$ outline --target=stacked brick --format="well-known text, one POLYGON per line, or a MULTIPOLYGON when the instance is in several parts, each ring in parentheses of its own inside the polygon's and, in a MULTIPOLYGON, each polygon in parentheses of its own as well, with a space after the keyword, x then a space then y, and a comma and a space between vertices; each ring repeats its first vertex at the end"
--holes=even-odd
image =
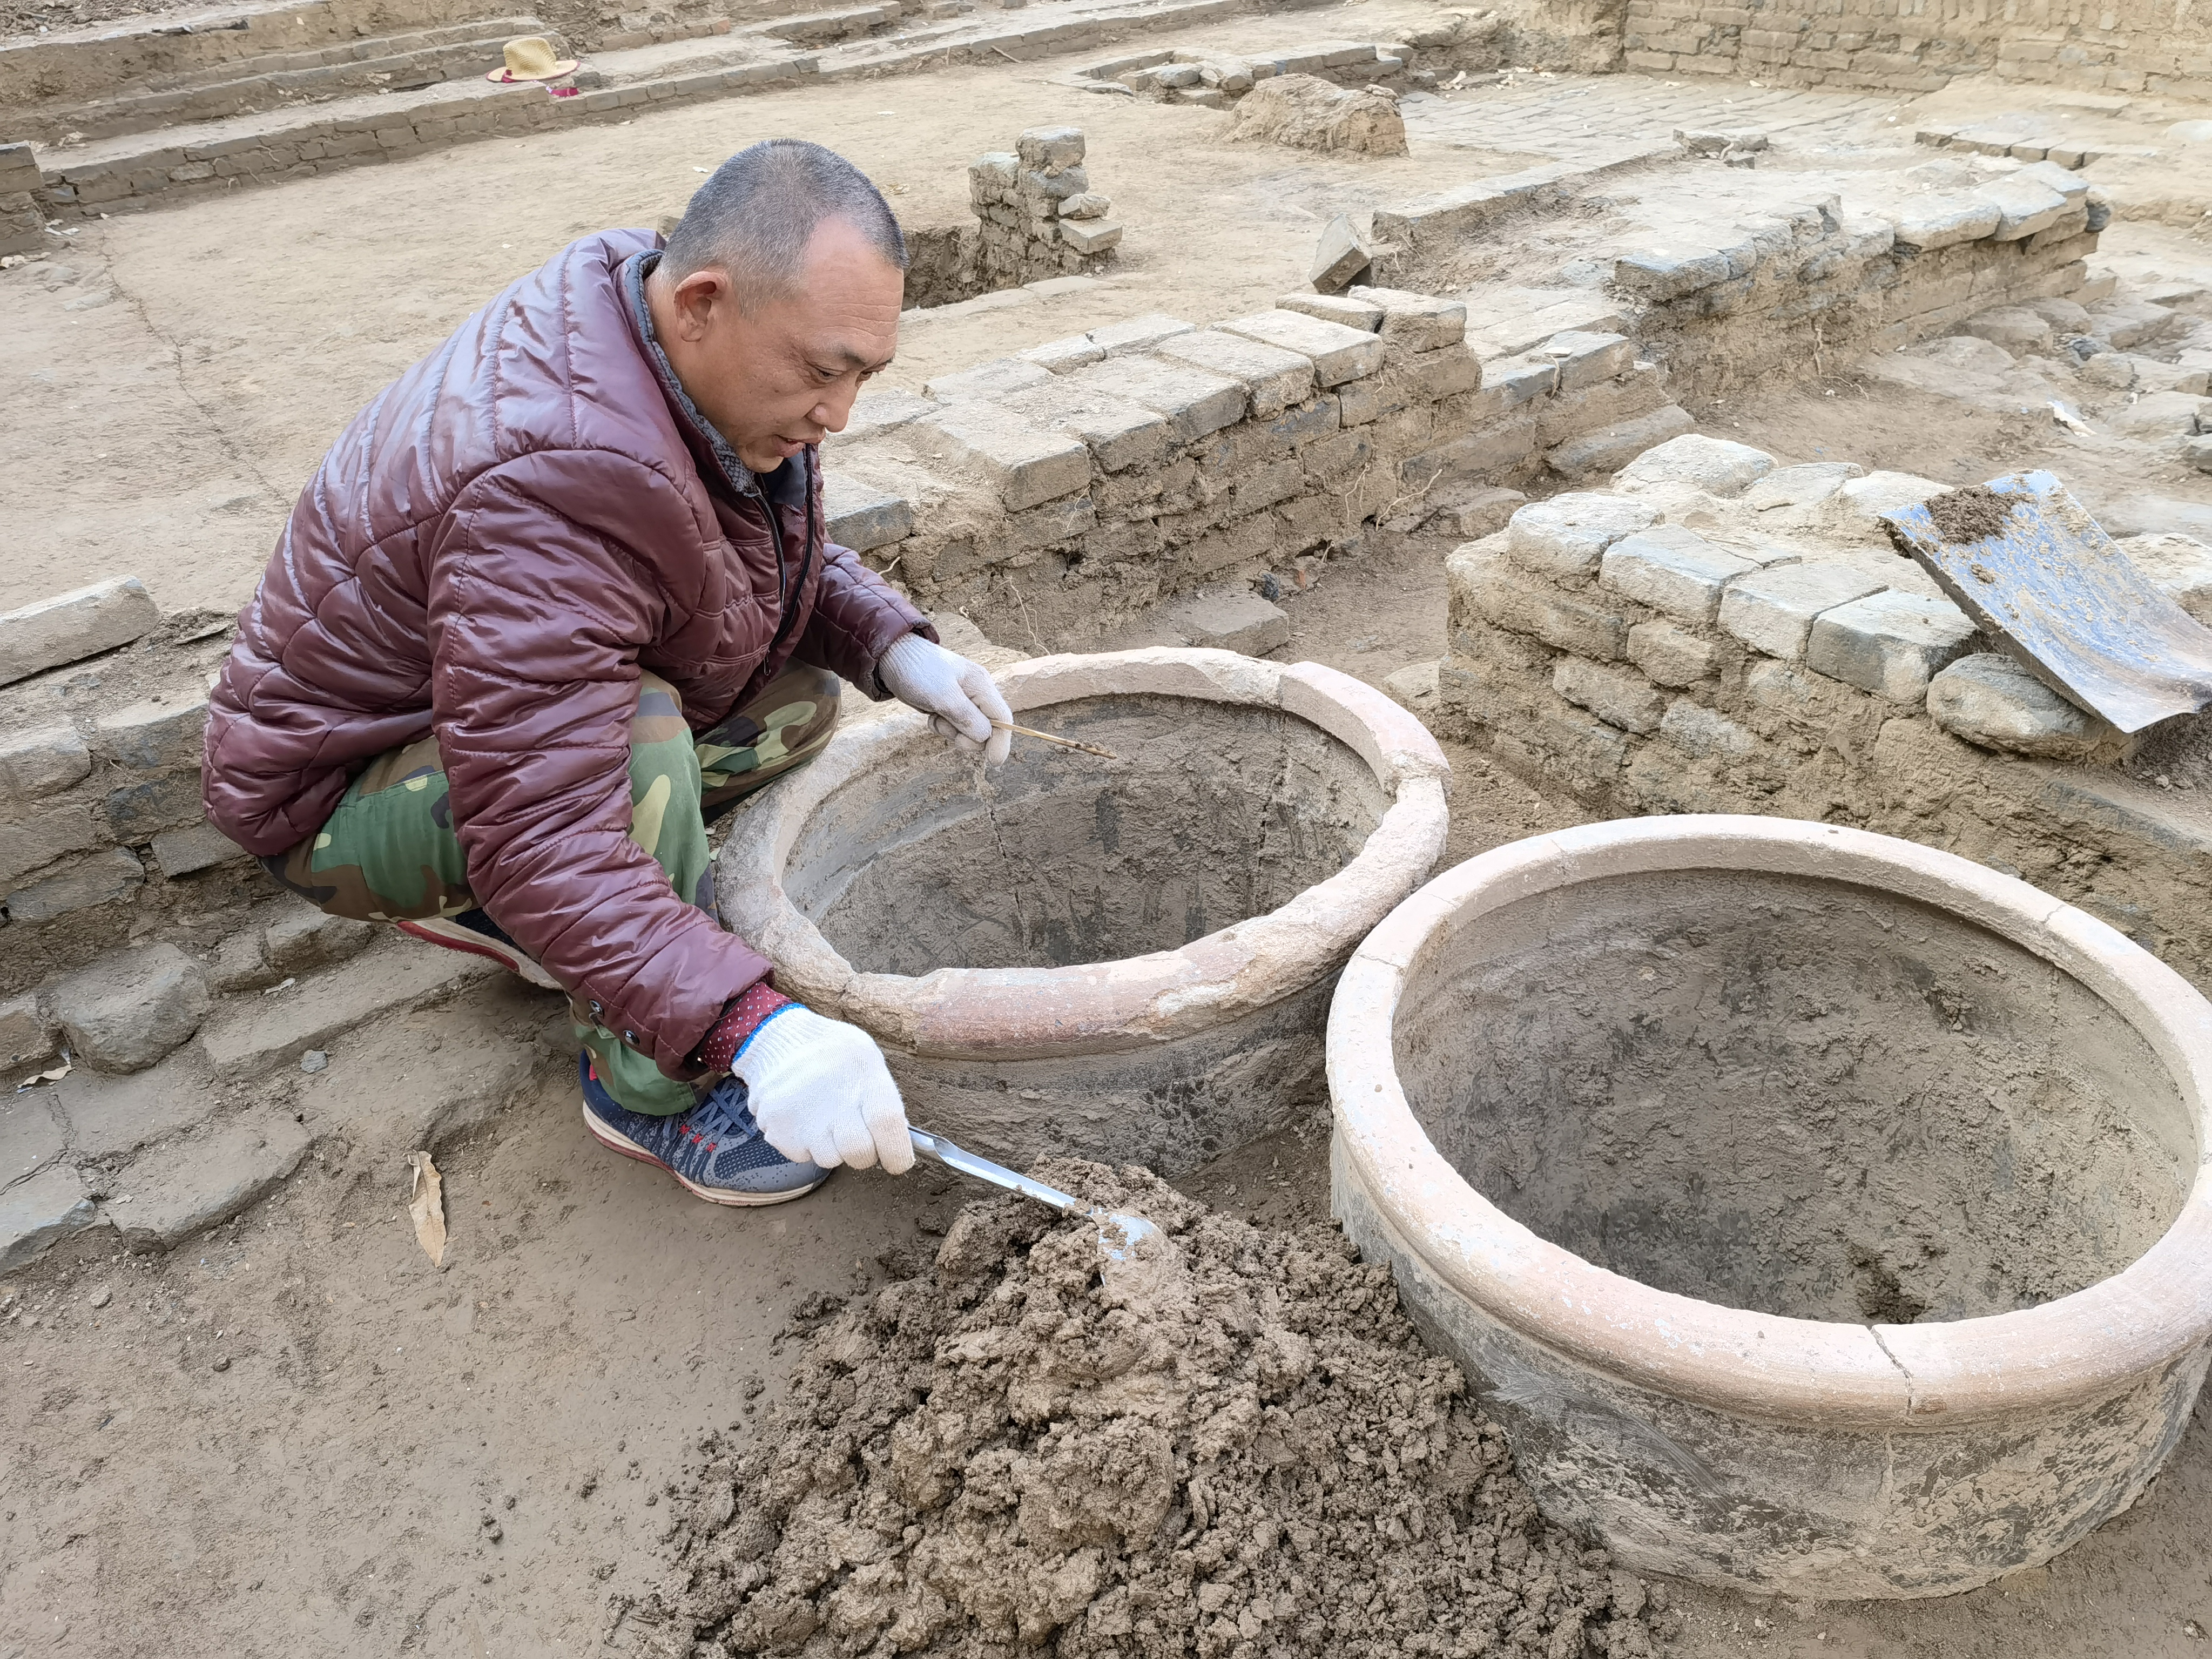
POLYGON ((1079 128, 1057 126, 1031 129, 1020 135, 1016 153, 986 153, 969 166, 970 203, 980 223, 975 260, 981 289, 999 289, 1056 276, 1090 274, 1105 264, 1123 235, 1121 226, 1107 217, 1111 201, 1091 189, 1085 166, 1085 141, 1079 128))
POLYGON ((2212 21, 2153 0, 2051 0, 2027 8, 1991 8, 1974 0, 1786 0, 1758 7, 1723 3, 1717 0, 1629 0, 1621 31, 1626 67, 1656 73, 1740 76, 1784 86, 1838 85, 1922 92, 1941 89, 1955 75, 1990 71, 2008 79, 2122 92, 2203 95, 2212 86, 2212 21))
POLYGON ((1464 341, 1465 308, 1459 301, 1396 290, 1359 289, 1345 296, 1292 295, 1275 308, 1202 328, 1169 316, 1139 317, 930 381, 927 395, 868 393, 826 457, 833 534, 896 575, 928 607, 957 610, 1018 641, 1049 629, 1076 639, 1098 633, 1158 598, 1239 574, 1254 575, 1358 550, 1375 526, 1419 520, 1451 493, 1619 462, 1689 422, 1667 399, 1659 374, 1618 336, 1565 335, 1533 352, 1488 364, 1464 341))
POLYGON ((23 143, 0 144, 0 257, 31 252, 46 246, 43 228, 46 218, 34 195, 40 185, 40 174, 29 145, 23 143))
MULTIPOLYGON (((1571 793, 1605 814, 1747 811, 1849 823, 1939 844, 2036 881, 2187 963, 2212 962, 2212 839, 2185 808, 2161 817, 2157 794, 2115 768, 2128 745, 1986 641, 1916 564, 1891 550, 1879 518, 1944 489, 1930 480, 1832 463, 1777 469, 1771 457, 1744 446, 1689 434, 1646 452, 1601 490, 1567 493, 1520 508, 1503 532, 1461 547, 1449 560, 1449 647, 1437 676, 1441 717, 1513 772, 1571 793)), ((2212 556, 2160 580, 2197 584, 2185 605, 2212 598, 2212 556)))
POLYGON ((220 626, 191 645, 168 645, 154 635, 161 618, 137 579, 123 577, 0 616, 0 903, 4 903, 9 949, 0 959, 0 997, 14 994, 179 916, 231 905, 258 872, 234 845, 203 821, 199 766, 207 676, 226 645, 220 626))
POLYGON ((1723 245, 1627 252, 1613 262, 1613 290, 1629 306, 1641 348, 1667 368, 1679 392, 1698 398, 1779 373, 1798 374, 1945 334, 1975 313, 2034 298, 2094 296, 2086 263, 2107 216, 2077 174, 2048 161, 2024 167, 1968 192, 1912 196, 1875 211, 1850 212, 1834 198, 1804 203, 1742 228, 1723 245))

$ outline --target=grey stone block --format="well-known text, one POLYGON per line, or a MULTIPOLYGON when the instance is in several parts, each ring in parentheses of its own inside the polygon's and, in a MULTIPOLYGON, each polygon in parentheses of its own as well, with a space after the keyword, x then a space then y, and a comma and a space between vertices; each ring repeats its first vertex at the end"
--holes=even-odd
POLYGON ((292 1173, 312 1144, 313 1135, 288 1114, 278 1113, 204 1129, 143 1156, 114 1178, 107 1212, 125 1246, 137 1251, 168 1248, 246 1209, 292 1173))
POLYGON ((1428 352, 1462 343, 1466 333, 1467 309, 1463 301, 1406 290, 1370 287, 1355 287, 1349 291, 1350 298, 1380 307, 1383 313, 1378 331, 1387 342, 1407 352, 1428 352))
POLYGON ((1687 431, 1695 424, 1686 410, 1670 404, 1650 412, 1609 425, 1560 443, 1546 454, 1547 465, 1565 477, 1576 478, 1614 471, 1655 445, 1687 431))
POLYGON ((1717 645, 1671 622, 1655 620, 1638 623, 1628 630, 1626 656, 1655 683, 1674 689, 1684 689, 1711 678, 1717 672, 1719 654, 1717 645))
POLYGON ((40 880, 8 893, 5 902, 10 920, 20 924, 40 924, 78 910, 115 901, 128 895, 143 884, 145 872, 137 858, 125 848, 115 848, 69 863, 40 880))
POLYGON ((2021 240, 2057 223, 2069 206, 2065 196, 2043 179, 2030 176, 2027 168, 2020 173, 2002 176, 1977 186, 1974 194, 1979 200, 1998 209, 1999 224, 1990 234, 1996 240, 2021 240))
POLYGON ((1624 537, 1650 526, 1657 514, 1649 504, 1604 493, 1566 493, 1523 507, 1513 514, 1507 530, 1509 554, 1522 567, 1550 577, 1581 576, 1596 570, 1605 550, 1624 537))
POLYGON ((1090 331, 1088 338, 1108 356, 1148 350, 1164 339, 1192 330, 1194 325, 1164 313, 1146 313, 1139 316, 1090 331))
POLYGON ((113 955, 54 984, 49 1003, 75 1057, 96 1070, 117 1073, 142 1071, 192 1036, 209 1010, 210 999, 203 971, 174 945, 159 944, 113 955))
POLYGON ((1966 656, 1948 665, 1930 679, 1925 694, 1929 714, 1946 731, 1980 747, 2039 758, 2078 759, 2089 755, 2111 732, 2104 723, 2075 707, 2009 656, 1988 652, 1966 656))
POLYGON ((1717 612, 1726 583, 1759 567, 1756 562, 1719 548, 1680 525, 1659 525, 1618 540, 1605 550, 1600 566, 1601 584, 1626 598, 1681 621, 1709 623, 1717 612))
POLYGON ((2048 350, 2052 342, 2052 327, 2046 319, 2027 308, 2003 307, 1976 313, 1958 325, 1957 333, 1989 341, 2016 356, 2039 354, 2048 350))
MULTIPOLYGON (((55 1023, 46 1014, 36 992, 26 992, 0 1002, 0 1070, 10 1073, 46 1062, 57 1053, 55 1023)), ((4 1102, 0 1102, 0 1112, 5 1109, 4 1102)))
POLYGON ((1969 650, 1976 634, 1975 625, 1949 600, 1895 591, 1872 594, 1822 613, 1813 623, 1804 659, 1808 668, 1901 703, 1918 703, 1934 674, 1969 650))
POLYGON ((1257 657, 1288 643, 1291 636, 1290 619, 1279 607, 1241 586, 1223 592, 1201 593, 1168 606, 1160 617, 1163 625, 1176 631, 1185 645, 1223 649, 1257 657))
POLYGON ((1553 690, 1562 697, 1595 714, 1610 725, 1637 734, 1648 734, 1658 729, 1666 702, 1644 675, 1632 667, 1592 663, 1571 655, 1559 659, 1553 667, 1553 690))
POLYGON ((1626 291, 1656 301, 1674 299, 1729 279, 1734 274, 1726 254, 1711 249, 1640 251, 1615 259, 1613 271, 1614 285, 1626 291))
POLYGON ((1055 172, 1073 168, 1084 160, 1086 141, 1081 129, 1068 125, 1030 128, 1018 135, 1016 155, 1024 166, 1055 172))
POLYGON ((1678 697, 1668 705, 1660 724, 1661 733, 1684 752, 1693 757, 1741 757, 1749 754, 1757 747, 1754 735, 1722 714, 1687 697, 1678 697))
POLYGON ((1436 711, 1439 705, 1442 663, 1433 660, 1407 665, 1384 677, 1381 687, 1390 697, 1417 714, 1425 716, 1436 711))
POLYGON ((1506 527, 1513 514, 1527 502, 1522 491, 1492 486, 1464 484, 1448 487, 1431 497, 1431 512, 1422 527, 1428 534, 1450 533, 1464 540, 1486 537, 1506 527))
POLYGON ((896 543, 913 532, 915 507, 904 497, 830 471, 823 478, 823 502, 829 539, 854 550, 865 552, 896 543))
POLYGON ((907 440, 931 458, 970 467, 989 483, 1008 511, 1018 511, 1083 489, 1091 480, 1091 454, 1083 444, 1061 434, 1047 431, 1009 410, 988 404, 962 403, 941 408, 906 427, 907 440))
POLYGON ((1824 611, 1881 590, 1885 584, 1850 567, 1822 562, 1767 568, 1735 580, 1723 593, 1718 613, 1720 628, 1752 648, 1784 660, 1802 660, 1814 621, 1824 611))
POLYGON ((66 726, 53 726, 11 734, 0 740, 0 799, 20 804, 64 790, 88 775, 92 762, 88 748, 73 728, 66 726))
POLYGON ((1008 395, 1005 406, 1044 428, 1076 437, 1090 448, 1103 470, 1111 474, 1128 468, 1154 466, 1163 460, 1175 434, 1167 418, 1155 411, 1104 395, 1080 382, 1071 374, 1054 376, 1047 384, 1008 395))
POLYGON ((1745 506, 1761 513, 1784 507, 1809 507, 1826 499, 1850 480, 1864 475, 1864 468, 1853 462, 1808 463, 1778 469, 1757 480, 1742 495, 1745 506))
POLYGON ((1725 499, 1737 496, 1775 468, 1773 457, 1750 446, 1692 433, 1672 438, 1647 450, 1620 469, 1613 488, 1632 493, 1688 488, 1725 499))
POLYGON ((371 923, 325 914, 302 902, 285 903, 261 932, 264 960, 280 976, 301 974, 352 957, 366 947, 380 930, 371 923))
POLYGON ((1499 412, 1520 406, 1558 390, 1558 364, 1553 360, 1522 356, 1493 361, 1485 366, 1486 391, 1496 396, 1499 412))
POLYGON ((1297 312, 1274 309, 1220 325, 1224 331, 1306 356, 1312 362, 1317 380, 1324 387, 1331 387, 1374 374, 1382 366, 1386 349, 1380 336, 1297 312))
POLYGON ((1924 252, 1992 235, 2004 219, 2003 210, 1993 201, 1954 199, 1908 204, 1891 216, 1895 246, 1908 252, 1924 252))
MULTIPOLYGON (((2154 533, 2118 538, 2113 544, 2142 575, 2172 596, 2196 620, 2212 627, 2212 548, 2194 538, 2178 534, 2154 533)), ((2212 446, 2212 438, 2195 441, 2212 446)))
POLYGON ((1327 295, 1340 293, 1368 269, 1372 257, 1361 241, 1348 216, 1340 214, 1329 222, 1320 238, 1310 269, 1309 282, 1317 293, 1327 295))
POLYGON ((106 839, 84 802, 64 802, 37 811, 14 823, 0 824, 0 887, 6 887, 68 855, 100 846, 106 839))
POLYGON ((1622 335, 1570 331, 1554 336, 1531 356, 1549 360, 1557 366, 1557 389, 1565 393, 1618 377, 1631 369, 1635 360, 1633 344, 1622 335))
POLYGON ((937 405, 929 399, 906 392, 886 388, 870 388, 859 394, 842 430, 824 439, 824 448, 832 451, 850 444, 862 441, 934 412, 937 405))
POLYGON ((1173 336, 1155 349, 1155 356, 1188 363, 1239 381, 1247 389, 1251 417, 1267 420, 1311 398, 1316 386, 1312 362, 1302 355, 1212 328, 1173 336))
POLYGON ((159 613, 149 594, 136 577, 114 578, 0 614, 0 685, 132 642, 151 630, 159 621, 159 613))
POLYGON ((1001 357, 967 369, 934 377, 926 382, 923 390, 927 397, 944 402, 963 399, 995 401, 1005 394, 1048 380, 1051 372, 1040 364, 1015 356, 1001 357))
POLYGON ((1107 362, 1079 370, 1066 380, 1089 392, 1152 410, 1167 419, 1175 441, 1187 444, 1233 423, 1243 414, 1249 398, 1243 384, 1229 377, 1155 356, 1111 356, 1107 362))
POLYGON ((1076 335, 1047 342, 1024 350, 1020 355, 1024 359, 1037 364, 1054 374, 1064 374, 1090 363, 1100 361, 1108 354, 1086 335, 1076 335))
POLYGON ((0 1188, 13 1184, 59 1158, 68 1143, 64 1127, 52 1109, 50 1090, 35 1089, 0 1097, 0 1188))
POLYGON ((1624 653, 1630 617, 1610 606, 1565 595, 1544 594, 1534 597, 1527 610, 1528 632, 1559 649, 1596 662, 1617 661, 1624 653))
POLYGON ((1064 245, 1076 253, 1087 258, 1101 254, 1117 246, 1123 239, 1124 228, 1118 222, 1101 218, 1081 220, 1063 220, 1060 222, 1060 239, 1064 245))
POLYGON ((152 836, 149 847, 157 868, 165 878, 174 878, 252 856, 211 824, 203 822, 183 828, 163 830, 152 836))
POLYGON ((107 828, 117 840, 128 842, 145 840, 158 830, 188 824, 198 820, 203 813, 201 778, 196 770, 155 777, 111 791, 102 802, 107 828))
POLYGON ((1287 295, 1276 301, 1276 308, 1300 313, 1370 332, 1379 331, 1383 313, 1381 307, 1339 295, 1326 293, 1287 295))
POLYGON ((386 1011, 435 1000, 501 969, 485 960, 393 936, 343 965, 303 979, 294 990, 228 1004, 206 1022, 199 1032, 198 1049, 218 1073, 266 1068, 290 1063, 310 1048, 324 1048, 349 1028, 386 1011))
POLYGON ((58 1241, 95 1224, 97 1211, 76 1170, 53 1166, 0 1191, 0 1273, 13 1273, 44 1255, 58 1241))

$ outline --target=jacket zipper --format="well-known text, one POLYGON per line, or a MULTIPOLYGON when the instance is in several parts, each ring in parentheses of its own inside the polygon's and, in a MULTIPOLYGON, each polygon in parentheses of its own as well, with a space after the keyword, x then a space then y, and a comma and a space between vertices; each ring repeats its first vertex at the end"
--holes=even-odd
POLYGON ((802 594, 810 569, 814 534, 813 451, 801 450, 805 474, 802 495, 805 503, 805 533, 801 563, 795 584, 787 585, 783 540, 779 511, 756 483, 755 488, 769 522, 775 553, 779 578, 780 623, 763 660, 770 660, 787 636, 796 618, 798 596, 802 594))

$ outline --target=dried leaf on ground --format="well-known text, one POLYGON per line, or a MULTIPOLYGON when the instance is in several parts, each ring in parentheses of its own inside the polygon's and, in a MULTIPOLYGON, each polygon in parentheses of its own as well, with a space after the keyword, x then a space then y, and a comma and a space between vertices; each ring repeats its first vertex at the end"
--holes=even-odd
POLYGON ((447 1234, 443 1211, 441 1177, 427 1152, 419 1152, 409 1157, 412 1175, 410 1212, 417 1240, 435 1267, 441 1270, 447 1234))

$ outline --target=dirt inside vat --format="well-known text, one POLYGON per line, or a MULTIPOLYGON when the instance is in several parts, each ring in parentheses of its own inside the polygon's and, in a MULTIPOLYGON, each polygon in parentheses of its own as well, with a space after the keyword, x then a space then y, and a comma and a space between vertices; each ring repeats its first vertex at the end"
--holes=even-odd
POLYGON ((1279 1654, 1648 1656, 1680 1625, 1660 1593, 1544 1521, 1454 1364, 1424 1349, 1397 1303, 1389 1268, 1364 1265, 1332 1226, 1269 1231, 1210 1211, 1143 1170, 1065 1161, 1039 1171, 1085 1197, 1149 1215, 1169 1236, 1133 1262, 1101 1268, 1095 1229, 1012 1199, 971 1204, 947 1233, 933 1267, 836 1314, 811 1333, 775 1421, 750 1445, 706 1441, 704 1466, 678 1503, 675 1588, 648 1611, 665 1655, 942 1656, 987 1659, 1023 1654, 1227 1659, 1279 1654))
POLYGON ((1354 750, 1313 726, 1274 710, 1156 695, 1082 699, 1024 714, 1024 722, 1099 745, 1120 757, 1110 762, 1017 737, 1010 761, 985 777, 931 739, 893 767, 842 787, 809 817, 786 864, 786 892, 859 970, 921 975, 938 968, 1054 967, 1113 960, 1178 947, 1225 926, 1273 909, 1348 864, 1389 806, 1388 794, 1354 750))
POLYGON ((2076 981, 1994 934, 1925 906, 1843 884, 1758 874, 1700 872, 1625 878, 1562 889, 1492 914, 1415 972, 1397 1018, 1396 1064, 1413 1109, 1439 1151, 1480 1193, 1540 1237, 1648 1285, 1729 1306, 1835 1322, 1967 1318, 2031 1306, 2077 1291, 2124 1267, 2153 1243, 2179 1212, 2198 1158, 2195 1132, 2174 1085, 2141 1036, 2076 981))

